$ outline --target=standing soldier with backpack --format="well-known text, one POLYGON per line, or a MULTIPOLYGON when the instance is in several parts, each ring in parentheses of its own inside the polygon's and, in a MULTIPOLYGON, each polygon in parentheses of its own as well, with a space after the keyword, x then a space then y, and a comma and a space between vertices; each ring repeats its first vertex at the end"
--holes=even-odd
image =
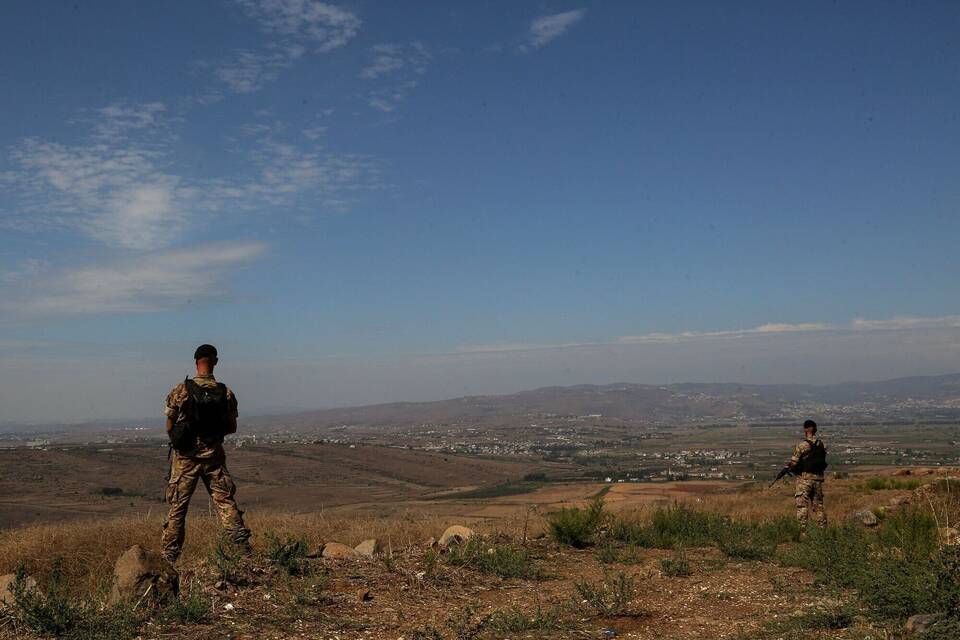
POLYGON ((190 500, 198 481, 202 481, 217 508, 225 534, 244 552, 250 552, 250 532, 246 527, 234 497, 236 487, 226 467, 223 438, 237 431, 238 407, 236 397, 230 389, 215 380, 213 370, 218 361, 216 348, 206 343, 195 350, 196 376, 185 380, 173 388, 166 399, 166 428, 170 441, 171 465, 166 491, 166 499, 170 507, 162 536, 162 555, 173 564, 180 555, 185 535, 185 520, 190 500))
POLYGON ((826 464, 826 449, 822 441, 816 436, 817 426, 813 420, 806 420, 804 424, 804 440, 797 445, 787 466, 797 477, 795 494, 797 518, 801 526, 801 532, 806 533, 811 509, 817 525, 822 528, 826 527, 827 521, 824 506, 823 486, 826 464))

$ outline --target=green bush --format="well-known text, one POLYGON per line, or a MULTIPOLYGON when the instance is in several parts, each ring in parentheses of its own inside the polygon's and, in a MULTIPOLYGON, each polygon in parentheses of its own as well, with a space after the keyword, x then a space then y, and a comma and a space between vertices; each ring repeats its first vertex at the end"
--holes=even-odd
POLYGON ((613 616, 626 614, 629 605, 633 598, 634 592, 634 580, 621 571, 616 576, 606 575, 600 583, 591 583, 580 579, 573 584, 579 596, 585 601, 601 616, 613 616))
POLYGON ((725 522, 724 518, 718 515, 694 510, 682 504, 678 504, 655 512, 652 519, 652 526, 655 541, 662 545, 672 546, 681 545, 694 547, 707 545, 714 541, 725 522))
POLYGON ((534 612, 530 614, 517 607, 494 612, 487 621, 486 626, 495 631, 503 633, 514 633, 530 631, 551 631, 567 629, 573 625, 565 619, 564 613, 559 607, 543 608, 538 604, 534 612))
POLYGON ((236 583, 240 581, 240 567, 242 556, 241 550, 231 541, 225 538, 221 537, 217 542, 210 554, 209 559, 210 564, 214 567, 221 579, 227 582, 236 583))
POLYGON ((594 499, 586 509, 574 508, 565 508, 548 516, 548 525, 551 536, 558 542, 578 548, 583 548, 593 543, 599 528, 605 519, 604 504, 603 499, 594 499))
POLYGON ((793 632, 802 632, 826 630, 835 630, 847 628, 853 623, 856 616, 854 609, 848 606, 838 606, 840 607, 819 608, 801 613, 784 620, 779 620, 766 625, 766 630, 778 634, 787 634, 793 632))
POLYGON ((877 532, 879 544, 887 549, 899 549, 900 553, 917 558, 929 557, 939 546, 938 530, 936 520, 928 512, 918 509, 909 509, 896 512, 886 517, 883 526, 877 532))
POLYGON ((692 574, 691 566, 682 548, 679 548, 673 558, 665 558, 660 560, 660 565, 663 575, 673 577, 686 577, 692 574))
POLYGON ((184 624, 205 622, 211 617, 213 604, 211 598, 204 594, 199 585, 192 585, 189 589, 181 591, 178 597, 165 606, 159 613, 158 618, 165 622, 171 622, 184 624))
POLYGON ((451 565, 465 567, 485 573, 493 574, 503 578, 515 578, 538 579, 543 577, 543 572, 532 560, 527 550, 509 545, 493 545, 478 537, 473 537, 464 544, 459 546, 451 547, 446 561, 451 565))
POLYGON ((863 488, 869 490, 913 490, 917 488, 921 485, 920 481, 915 479, 905 480, 900 480, 896 478, 875 477, 867 479, 864 483, 863 488))
POLYGON ((267 532, 266 537, 268 544, 266 555, 271 562, 284 570, 290 575, 306 575, 309 571, 309 566, 306 560, 308 553, 308 544, 304 538, 287 538, 282 540, 272 532, 267 532))
POLYGON ((870 617, 878 620, 901 621, 913 614, 960 611, 960 551, 953 549, 937 550, 935 523, 929 515, 920 510, 907 511, 889 517, 879 531, 872 532, 853 524, 831 526, 821 531, 815 531, 802 543, 781 555, 781 562, 810 569, 825 583, 855 590, 870 617))
POLYGON ((21 624, 40 635, 48 635, 71 640, 125 640, 134 636, 140 622, 128 608, 119 606, 100 610, 88 599, 80 597, 70 591, 62 572, 62 558, 54 558, 50 577, 35 589, 28 588, 24 568, 18 569, 12 589, 14 600, 14 614, 21 624))
POLYGON ((719 549, 727 556, 747 560, 767 560, 773 557, 776 550, 777 541, 770 531, 758 526, 744 523, 729 523, 717 532, 716 542, 719 549))

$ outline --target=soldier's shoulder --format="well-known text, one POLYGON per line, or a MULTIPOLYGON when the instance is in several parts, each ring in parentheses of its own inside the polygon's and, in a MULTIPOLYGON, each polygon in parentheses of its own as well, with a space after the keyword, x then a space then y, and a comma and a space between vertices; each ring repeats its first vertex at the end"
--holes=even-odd
POLYGON ((222 383, 225 390, 225 393, 228 399, 232 400, 236 400, 236 396, 234 392, 228 385, 222 383))
POLYGON ((806 451, 811 450, 813 445, 808 440, 804 439, 797 444, 796 449, 799 451, 806 451))
POLYGON ((182 381, 172 387, 172 388, 167 397, 175 398, 176 397, 185 397, 188 393, 186 382, 182 381))

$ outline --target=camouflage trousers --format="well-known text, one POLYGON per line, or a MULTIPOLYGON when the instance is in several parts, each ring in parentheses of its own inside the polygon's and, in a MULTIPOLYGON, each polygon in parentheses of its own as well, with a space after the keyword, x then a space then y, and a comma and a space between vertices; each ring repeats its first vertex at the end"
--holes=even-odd
POLYGON ((170 473, 166 490, 166 499, 170 507, 163 529, 161 544, 163 557, 174 563, 181 553, 185 537, 186 516, 190 501, 198 482, 202 481, 216 508, 225 533, 234 543, 245 547, 249 545, 250 531, 246 527, 234 497, 236 487, 227 469, 222 446, 194 457, 173 451, 170 473))
POLYGON ((796 510, 796 516, 801 526, 801 530, 806 531, 811 511, 818 526, 822 528, 827 526, 826 514, 824 508, 823 480, 818 478, 807 478, 801 477, 797 479, 795 492, 796 510))

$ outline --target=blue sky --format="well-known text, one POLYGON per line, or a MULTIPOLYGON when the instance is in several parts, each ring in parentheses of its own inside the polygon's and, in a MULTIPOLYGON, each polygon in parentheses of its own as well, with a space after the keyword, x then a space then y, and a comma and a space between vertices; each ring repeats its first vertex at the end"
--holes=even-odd
POLYGON ((168 387, 188 369, 194 344, 213 341, 223 352, 221 376, 235 386, 247 413, 405 399, 424 399, 581 382, 710 380, 830 382, 960 370, 960 306, 957 295, 960 182, 960 8, 955 3, 453 2, 331 4, 309 0, 226 0, 200 3, 12 2, 0 8, 0 234, 0 421, 82 420, 152 415, 168 387))

